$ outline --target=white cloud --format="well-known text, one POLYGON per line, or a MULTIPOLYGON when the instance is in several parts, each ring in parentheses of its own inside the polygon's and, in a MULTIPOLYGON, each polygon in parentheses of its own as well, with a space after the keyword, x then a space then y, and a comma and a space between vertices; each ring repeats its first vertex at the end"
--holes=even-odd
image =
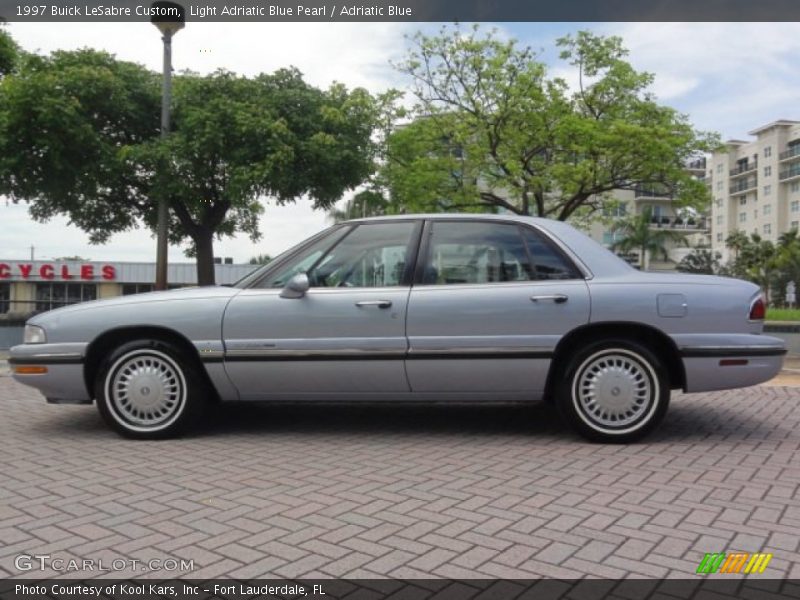
POLYGON ((630 52, 630 59, 637 68, 653 72, 656 76, 654 90, 661 100, 689 114, 693 122, 700 128, 721 131, 725 137, 746 137, 748 131, 779 118, 800 119, 800 105, 796 102, 800 96, 800 23, 628 23, 601 26, 602 31, 622 36, 630 52))
MULTIPOLYGON (((409 31, 409 25, 398 23, 190 23, 173 40, 173 65, 176 70, 186 69, 206 73, 222 68, 249 75, 294 65, 302 71, 307 81, 317 86, 326 87, 336 80, 354 88, 360 85, 374 92, 401 85, 388 60, 398 57, 404 47, 403 35, 409 31)), ((29 245, 35 245, 39 256, 79 255, 111 260, 154 260, 155 243, 148 231, 138 230, 116 235, 104 246, 89 246, 86 234, 59 217, 46 224, 34 223, 27 215, 26 206, 0 206, 0 258, 24 258, 30 255, 29 245)), ((11 23, 8 30, 25 50, 47 53, 57 49, 98 48, 114 53, 118 58, 137 62, 155 70, 161 70, 162 46, 157 30, 150 23, 11 23)), ((307 201, 299 200, 297 204, 279 207, 269 204, 261 221, 262 241, 254 244, 244 235, 215 242, 216 256, 232 256, 237 261, 245 261, 255 254, 266 253, 274 255, 328 225, 325 214, 311 209, 307 201)), ((187 261, 179 248, 170 248, 170 261, 187 261)))

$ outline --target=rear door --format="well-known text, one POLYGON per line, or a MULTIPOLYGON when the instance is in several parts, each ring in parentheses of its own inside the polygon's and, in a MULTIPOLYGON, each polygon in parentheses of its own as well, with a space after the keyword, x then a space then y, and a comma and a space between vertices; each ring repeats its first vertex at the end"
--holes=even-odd
POLYGON ((553 351, 560 338, 572 329, 589 321, 589 293, 583 275, 545 234, 521 224, 495 221, 455 220, 431 220, 426 224, 415 283, 410 295, 407 320, 409 351, 406 367, 412 392, 525 392, 535 396, 543 391, 553 351))

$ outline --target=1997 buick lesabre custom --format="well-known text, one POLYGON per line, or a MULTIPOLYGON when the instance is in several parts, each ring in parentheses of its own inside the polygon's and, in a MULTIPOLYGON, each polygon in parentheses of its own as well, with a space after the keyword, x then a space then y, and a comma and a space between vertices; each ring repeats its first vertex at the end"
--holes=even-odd
POLYGON ((782 340, 761 335, 765 310, 758 286, 743 281, 709 276, 641 273, 565 223, 525 217, 478 215, 421 215, 355 220, 332 227, 287 252, 231 287, 201 287, 85 303, 34 316, 26 326, 25 343, 12 348, 10 361, 16 380, 38 388, 51 403, 96 403, 107 423, 127 437, 152 438, 178 434, 198 417, 207 403, 217 400, 332 401, 412 401, 501 402, 551 399, 580 434, 597 441, 632 441, 652 430, 665 416, 672 388, 692 392, 744 387, 768 380, 780 371, 785 350, 782 340))

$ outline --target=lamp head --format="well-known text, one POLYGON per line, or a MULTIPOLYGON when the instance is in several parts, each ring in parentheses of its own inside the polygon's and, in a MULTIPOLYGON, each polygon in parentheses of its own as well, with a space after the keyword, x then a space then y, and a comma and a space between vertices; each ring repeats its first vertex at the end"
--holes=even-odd
POLYGON ((151 22, 161 31, 162 35, 171 36, 181 29, 185 26, 185 8, 179 4, 172 2, 159 0, 151 4, 151 22))

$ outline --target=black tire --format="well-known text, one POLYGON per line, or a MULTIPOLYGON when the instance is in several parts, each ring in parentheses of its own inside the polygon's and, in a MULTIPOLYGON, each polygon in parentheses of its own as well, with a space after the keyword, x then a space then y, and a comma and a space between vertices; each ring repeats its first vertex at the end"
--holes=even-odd
POLYGON ((160 439, 180 436, 199 421, 208 404, 207 379, 196 361, 174 344, 158 340, 143 339, 125 343, 112 351, 100 364, 94 384, 98 410, 107 424, 124 437, 136 439, 160 439))
POLYGON ((567 423, 581 435, 594 442, 613 443, 626 443, 640 440, 658 426, 667 412, 670 398, 670 386, 666 370, 660 360, 650 349, 634 341, 613 339, 593 342, 575 352, 561 372, 556 389, 556 402, 560 413, 567 423))

